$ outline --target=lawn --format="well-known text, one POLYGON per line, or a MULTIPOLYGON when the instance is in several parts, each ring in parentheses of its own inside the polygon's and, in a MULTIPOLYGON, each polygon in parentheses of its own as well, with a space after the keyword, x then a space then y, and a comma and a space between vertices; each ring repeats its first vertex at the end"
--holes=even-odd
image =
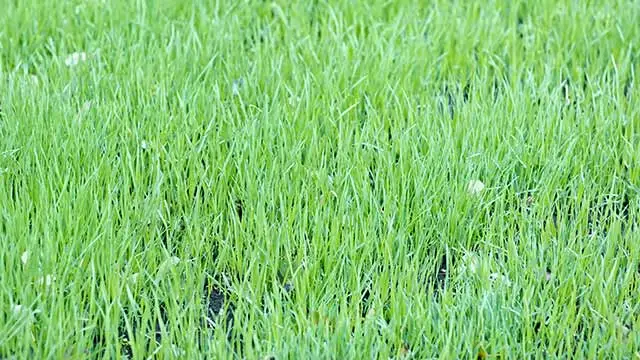
POLYGON ((171 358, 198 359, 450 359, 605 358, 640 359, 640 47, 640 1, 513 0, 275 1, 136 0, 36 1, 0 0, 0 359, 171 358))

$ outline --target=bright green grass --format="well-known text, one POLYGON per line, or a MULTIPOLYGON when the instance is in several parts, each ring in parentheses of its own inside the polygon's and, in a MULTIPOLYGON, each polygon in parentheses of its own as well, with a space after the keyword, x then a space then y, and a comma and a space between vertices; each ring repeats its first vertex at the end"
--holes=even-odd
POLYGON ((640 180, 640 29, 639 1, 386 1, 254 1, 38 1, 0 0, 0 359, 153 357, 278 359, 461 358, 632 358, 640 356, 640 238, 638 227, 640 180), (219 315, 206 319, 209 303, 205 281, 227 298, 219 315), (68 54, 85 51, 88 59, 74 67, 64 65, 68 54), (466 189, 471 180, 481 180, 487 187, 475 196, 466 189))

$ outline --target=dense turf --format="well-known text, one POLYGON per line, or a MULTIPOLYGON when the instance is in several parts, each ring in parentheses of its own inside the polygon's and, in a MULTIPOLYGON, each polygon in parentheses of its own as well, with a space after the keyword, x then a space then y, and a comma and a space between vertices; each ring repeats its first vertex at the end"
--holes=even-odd
POLYGON ((172 357, 197 358, 490 358, 517 359, 532 357, 634 358, 640 356, 640 241, 638 215, 640 184, 639 1, 389 1, 385 2, 315 1, 24 1, 0 1, 0 358, 172 357))

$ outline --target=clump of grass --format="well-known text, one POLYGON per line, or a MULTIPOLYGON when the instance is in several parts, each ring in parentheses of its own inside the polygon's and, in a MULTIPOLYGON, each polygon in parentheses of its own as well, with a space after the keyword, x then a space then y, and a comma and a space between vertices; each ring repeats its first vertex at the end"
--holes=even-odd
POLYGON ((277 1, 229 5, 206 2, 47 2, 5 4, 0 22, 0 358, 174 358, 423 358, 634 357, 640 342, 638 294, 640 248, 637 235, 639 166, 638 50, 640 3, 536 2, 395 1, 386 3, 277 1))

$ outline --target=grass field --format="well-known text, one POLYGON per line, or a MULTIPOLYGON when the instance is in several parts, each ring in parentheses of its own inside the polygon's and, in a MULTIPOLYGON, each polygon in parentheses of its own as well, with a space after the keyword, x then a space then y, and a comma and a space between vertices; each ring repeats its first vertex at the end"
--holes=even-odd
POLYGON ((105 1, 0 1, 0 359, 166 358, 329 359, 411 359, 640 358, 640 237, 638 221, 640 202, 640 1, 580 1, 326 1, 105 1))

